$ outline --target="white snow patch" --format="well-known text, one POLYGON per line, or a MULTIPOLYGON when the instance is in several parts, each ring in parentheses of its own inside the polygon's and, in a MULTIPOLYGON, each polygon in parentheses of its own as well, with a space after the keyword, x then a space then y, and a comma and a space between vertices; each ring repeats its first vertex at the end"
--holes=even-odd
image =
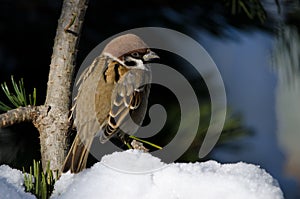
POLYGON ((152 172, 163 167, 168 166, 164 163, 160 161, 162 160, 153 156, 149 153, 144 153, 140 151, 136 150, 129 150, 126 152, 121 153, 119 152, 115 152, 109 155, 102 157, 101 163, 110 168, 117 170, 121 172, 130 173, 139 173, 152 172))
POLYGON ((0 168, 0 198, 3 199, 34 199, 36 198, 32 194, 24 192, 25 188, 23 186, 23 182, 24 180, 22 172, 16 169, 13 169, 6 165, 1 165, 0 168))
POLYGON ((167 164, 163 163, 157 158, 148 153, 144 153, 134 150, 130 150, 122 152, 116 152, 110 155, 104 156, 100 162, 78 174, 73 174, 67 173, 62 175, 60 179, 55 185, 55 190, 51 198, 54 199, 76 199, 89 198, 130 199, 134 198, 145 199, 167 198, 170 199, 220 199, 284 199, 283 194, 276 180, 264 170, 255 165, 243 163, 229 164, 220 164, 214 161, 210 161, 202 163, 177 163, 167 164))

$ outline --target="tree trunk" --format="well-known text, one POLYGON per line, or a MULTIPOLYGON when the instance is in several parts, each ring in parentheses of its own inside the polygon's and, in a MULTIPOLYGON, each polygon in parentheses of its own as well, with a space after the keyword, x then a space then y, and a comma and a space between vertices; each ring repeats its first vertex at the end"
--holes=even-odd
POLYGON ((71 121, 69 120, 71 101, 71 91, 74 72, 77 47, 87 5, 88 0, 65 0, 63 3, 61 15, 58 24, 50 67, 46 100, 44 106, 40 107, 39 112, 34 123, 40 133, 40 139, 42 163, 44 169, 50 160, 50 168, 53 170, 60 170, 66 156, 68 149, 68 135, 71 125, 71 121))

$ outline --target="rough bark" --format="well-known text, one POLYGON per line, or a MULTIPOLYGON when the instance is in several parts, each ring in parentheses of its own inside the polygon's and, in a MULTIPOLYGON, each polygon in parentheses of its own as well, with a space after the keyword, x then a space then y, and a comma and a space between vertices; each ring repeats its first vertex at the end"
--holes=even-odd
POLYGON ((58 24, 50 67, 47 89, 47 94, 45 103, 34 123, 40 133, 41 153, 43 168, 45 168, 47 162, 50 161, 50 168, 53 170, 60 170, 68 150, 68 144, 67 140, 68 134, 71 124, 69 117, 71 102, 71 91, 77 50, 77 46, 83 22, 88 0, 65 0, 63 4, 60 18, 58 24))
POLYGON ((0 128, 3 128, 15 124, 23 122, 32 122, 34 119, 38 114, 38 109, 40 108, 33 106, 29 106, 25 107, 20 107, 9 111, 4 114, 1 114, 0 117, 0 128))

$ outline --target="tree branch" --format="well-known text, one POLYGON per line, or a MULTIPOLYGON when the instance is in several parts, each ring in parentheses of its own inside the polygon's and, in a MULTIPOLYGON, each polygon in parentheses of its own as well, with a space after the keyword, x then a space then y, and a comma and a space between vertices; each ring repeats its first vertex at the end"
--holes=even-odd
POLYGON ((38 114, 38 107, 34 106, 29 106, 25 107, 20 107, 9 111, 0 115, 0 128, 2 128, 14 125, 15 124, 23 122, 32 122, 34 117, 35 118, 38 114))
POLYGON ((75 63, 77 51, 77 47, 86 9, 87 7, 88 0, 64 0, 60 17, 58 23, 51 61, 50 67, 45 105, 49 109, 41 111, 34 124, 40 133, 41 155, 43 168, 45 169, 48 161, 50 164, 50 169, 55 170, 60 170, 63 163, 69 147, 68 136, 71 126, 69 118, 71 102, 71 96, 73 77, 75 69, 75 63))

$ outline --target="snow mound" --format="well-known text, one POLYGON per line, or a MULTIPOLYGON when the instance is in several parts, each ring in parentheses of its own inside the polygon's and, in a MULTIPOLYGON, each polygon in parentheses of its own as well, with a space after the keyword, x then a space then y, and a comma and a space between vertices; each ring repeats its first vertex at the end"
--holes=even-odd
POLYGON ((149 153, 144 153, 140 151, 136 150, 127 150, 129 151, 121 152, 115 152, 110 155, 107 155, 102 158, 101 163, 105 165, 106 166, 121 172, 128 173, 142 173, 153 172, 157 170, 167 166, 167 164, 163 163, 160 159, 153 156, 149 153))
POLYGON ((134 150, 129 150, 122 152, 116 152, 110 155, 104 156, 101 161, 90 168, 78 174, 67 173, 62 175, 59 181, 55 185, 55 189, 51 199, 101 198, 120 199, 130 199, 134 198, 145 199, 168 198, 169 199, 192 199, 196 198, 209 199, 283 199, 283 194, 276 180, 265 171, 257 166, 240 162, 235 164, 220 164, 214 161, 210 161, 202 163, 176 163, 168 164, 162 163, 159 159, 154 157, 149 154, 134 150))
POLYGON ((5 165, 1 165, 0 168, 0 198, 3 199, 36 199, 34 198, 36 197, 29 193, 25 193, 23 185, 23 181, 24 181, 22 172, 18 170, 10 168, 9 166, 5 165))

